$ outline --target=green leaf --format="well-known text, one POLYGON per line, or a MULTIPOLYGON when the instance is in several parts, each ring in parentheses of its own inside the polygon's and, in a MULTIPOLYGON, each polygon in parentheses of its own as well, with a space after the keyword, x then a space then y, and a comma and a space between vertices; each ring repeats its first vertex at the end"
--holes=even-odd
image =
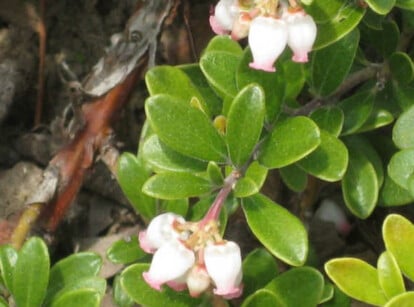
POLYGON ((201 172, 206 170, 207 164, 205 161, 197 160, 181 154, 173 150, 163 143, 160 140, 157 135, 152 135, 146 140, 142 146, 142 155, 146 162, 150 164, 154 171, 159 172, 165 171, 184 172, 201 172))
POLYGON ((310 114, 310 118, 317 124, 320 129, 328 132, 337 137, 341 132, 344 120, 344 115, 342 109, 335 107, 323 107, 318 109, 317 109, 310 114))
POLYGON ((414 252, 414 226, 409 220, 402 216, 397 214, 389 214, 384 221, 382 229, 383 238, 385 243, 386 249, 393 254, 397 263, 403 274, 413 281, 414 279, 414 263, 412 260, 412 256, 414 252))
POLYGON ((396 2, 396 6, 405 9, 410 10, 414 10, 414 0, 397 0, 396 2))
POLYGON ((216 52, 219 51, 231 53, 240 56, 243 52, 242 48, 241 48, 239 43, 233 40, 229 37, 229 36, 226 35, 222 36, 215 36, 211 39, 206 48, 204 51, 204 54, 212 52, 216 52))
POLYGON ((333 298, 326 302, 325 302, 319 306, 323 307, 347 307, 351 306, 351 299, 338 288, 339 287, 334 286, 334 291, 333 298))
MULTIPOLYGON (((398 104, 398 105, 403 111, 407 111, 409 109, 414 105, 414 101, 412 98, 414 94, 414 82, 410 82, 410 83, 405 85, 397 83, 398 82, 393 82, 392 85, 392 95, 398 104)), ((398 107, 398 112, 399 114, 400 110, 398 107)))
POLYGON ((249 196, 258 193, 263 185, 266 179, 267 175, 267 169, 256 162, 252 162, 246 172, 243 178, 239 179, 234 188, 234 196, 240 198, 249 196))
POLYGON ((320 304, 328 301, 332 299, 334 295, 334 286, 330 283, 328 282, 327 284, 325 281, 324 285, 323 292, 322 294, 319 302, 320 304))
POLYGON ((18 254, 14 248, 9 245, 4 245, 0 246, 0 269, 1 277, 5 284, 5 285, 10 292, 13 292, 13 274, 14 268, 18 258, 18 254))
POLYGON ((397 120, 394 126, 393 131, 393 140, 397 147, 401 149, 405 149, 414 147, 414 136, 412 132, 414 129, 414 105, 407 110, 403 113, 401 115, 397 120))
POLYGON ((50 279, 45 300, 46 303, 52 301, 61 290, 67 287, 71 288, 77 285, 83 279, 97 276, 102 266, 102 260, 100 256, 91 252, 83 252, 81 253, 73 254, 61 260, 54 265, 50 271, 50 279))
POLYGON ((222 162, 226 161, 227 151, 226 146, 222 138, 212 124, 209 118, 200 110, 189 105, 184 105, 178 102, 168 95, 159 95, 148 98, 146 102, 146 113, 152 127, 162 142, 176 151, 194 158, 202 160, 222 162))
POLYGON ((288 187, 290 189, 295 192, 302 192, 306 187, 308 180, 308 176, 306 172, 295 164, 290 165, 279 169, 280 174, 283 181, 288 187))
POLYGON ((210 162, 208 165, 207 170, 208 176, 212 183, 218 186, 222 185, 224 181, 224 179, 222 171, 220 167, 214 162, 210 162))
POLYGON ((414 148, 410 149, 405 149, 396 153, 392 157, 388 165, 388 173, 392 180, 403 188, 405 189, 409 189, 409 180, 412 174, 414 174, 414 148))
POLYGON ((358 130, 359 133, 364 132, 371 131, 390 124, 394 121, 394 116, 387 110, 376 107, 375 104, 371 113, 367 119, 364 123, 358 130))
POLYGON ((149 177, 146 168, 143 166, 141 161, 137 159, 137 157, 129 153, 124 153, 118 158, 117 173, 117 179, 123 191, 135 210, 145 218, 149 220, 156 215, 156 211, 155 200, 142 193, 141 189, 144 183, 149 177))
POLYGON ((378 182, 378 178, 373 164, 363 155, 358 152, 349 152, 349 158, 348 169, 342 181, 342 189, 345 202, 348 208, 353 214, 362 219, 367 218, 373 211, 377 202, 379 189, 378 182))
POLYGON ((263 287, 274 278, 278 275, 278 267, 277 263, 272 255, 262 248, 259 248, 254 250, 247 255, 243 261, 243 285, 244 283, 243 295, 246 296, 263 287))
POLYGON ((167 172, 165 173, 160 173, 153 176, 145 183, 142 189, 144 193, 155 198, 167 199, 171 200, 189 197, 195 197, 209 192, 213 189, 211 182, 203 177, 190 173, 177 173, 167 172))
POLYGON ((189 208, 189 203, 188 198, 183 198, 183 199, 163 200, 161 202, 160 211, 163 212, 170 212, 175 213, 181 216, 186 216, 189 208))
POLYGON ((312 56, 310 65, 311 71, 311 80, 312 90, 319 96, 327 96, 333 93, 345 79, 349 72, 355 57, 359 42, 359 31, 354 30, 335 43, 323 49, 315 51, 312 56))
POLYGON ((355 258, 339 258, 328 261, 325 265, 325 270, 328 275, 342 291, 351 297, 369 304, 381 306, 385 304, 387 300, 379 282, 377 270, 366 262, 355 258))
POLYGON ((221 100, 214 91, 209 85, 207 80, 202 72, 198 63, 194 64, 187 64, 178 66, 191 80, 192 83, 196 86, 198 90, 201 94, 205 103, 210 111, 211 115, 217 115, 221 113, 222 106, 222 102, 221 100))
POLYGON ((252 84, 243 88, 234 99, 229 110, 227 119, 226 136, 230 158, 233 164, 239 167, 243 166, 250 158, 259 139, 263 125, 265 113, 265 104, 263 91, 258 85, 252 84))
POLYGON ((106 251, 106 255, 108 260, 114 263, 121 264, 126 264, 131 263, 140 259, 147 254, 139 247, 138 239, 137 236, 132 236, 127 239, 122 239, 116 242, 106 251))
POLYGON ((393 78, 397 80, 399 83, 406 84, 413 80, 414 76, 414 65, 409 55, 403 52, 395 52, 389 57, 388 61, 393 78))
POLYGON ((336 17, 344 6, 343 1, 339 0, 317 0, 305 5, 304 8, 308 14, 312 16, 316 23, 324 23, 328 22, 336 17))
POLYGON ((201 69, 209 82, 222 98, 226 96, 235 97, 238 91, 235 78, 241 57, 241 55, 236 55, 233 53, 218 51, 210 51, 204 53, 200 60, 200 65, 201 69))
POLYGON ((116 306, 121 307, 132 307, 134 304, 134 302, 130 296, 125 292, 120 283, 120 277, 121 276, 117 275, 114 280, 113 293, 113 298, 116 304, 116 306))
POLYGON ((150 265, 146 264, 135 264, 126 268, 122 273, 120 277, 120 284, 125 291, 137 304, 154 307, 163 307, 167 306, 180 307, 198 306, 201 300, 190 297, 188 293, 184 292, 177 292, 165 286, 162 291, 157 291, 151 288, 143 279, 142 275, 144 271, 148 271, 150 265))
POLYGON ((372 91, 368 90, 369 91, 361 91, 341 101, 338 105, 342 110, 344 114, 344 121, 343 128, 341 134, 344 135, 351 134, 359 130, 368 119, 370 115, 373 108, 374 96, 372 91))
POLYGON ((41 306, 46 293, 47 286, 49 281, 49 274, 50 262, 48 250, 46 245, 40 238, 32 237, 23 245, 18 254, 18 258, 16 262, 13 274, 13 296, 17 306, 22 307, 30 307, 41 306))
POLYGON ((296 163, 307 172, 316 177, 329 182, 333 182, 342 179, 347 169, 348 161, 348 151, 344 144, 338 139, 329 133, 322 130, 321 133, 321 143, 317 149, 303 159, 296 163))
POLYGON ((243 301, 242 307, 261 307, 265 306, 280 307, 285 307, 284 303, 280 301, 274 293, 269 290, 265 289, 261 289, 252 294, 243 301))
POLYGON ((381 30, 377 30, 363 26, 360 27, 361 31, 361 41, 365 44, 369 44, 371 49, 377 53, 384 58, 388 58, 398 47, 400 35, 399 31, 398 26, 395 21, 383 20, 381 30))
POLYGON ((388 299, 405 292, 405 288, 404 281, 397 263, 392 253, 385 251, 380 256, 378 259, 377 266, 378 274, 379 278, 379 282, 384 292, 388 299))
POLYGON ((265 96, 266 122, 273 122, 280 112, 282 103, 283 102, 284 88, 286 83, 283 71, 278 70, 278 73, 270 73, 260 70, 251 69, 248 64, 253 61, 250 49, 247 47, 245 50, 237 71, 236 80, 238 88, 242 88, 250 84, 255 83, 259 84, 263 89, 265 96))
POLYGON ((254 234, 267 249, 278 258, 287 263, 294 266, 299 266, 304 264, 308 251, 308 244, 307 233, 303 225, 297 217, 292 214, 286 209, 275 203, 263 195, 258 194, 242 200, 243 209, 249 226, 254 234))
POLYGON ((259 154, 259 162, 269 168, 278 168, 286 166, 295 162, 305 157, 317 148, 321 141, 320 138, 320 130, 314 122, 308 118, 303 116, 298 116, 279 121, 275 126, 269 138, 265 141, 259 154))
POLYGON ((380 205, 387 207, 404 205, 410 203, 414 201, 414 196, 410 192, 394 182, 388 175, 385 178, 384 183, 380 192, 380 205))
POLYGON ((396 2, 396 0, 366 0, 366 2, 372 10, 379 14, 384 15, 389 13, 394 6, 396 2))
POLYGON ((100 295, 101 299, 104 295, 106 290, 106 280, 101 277, 85 277, 79 279, 74 282, 68 284, 60 290, 52 297, 46 301, 46 299, 42 306, 48 307, 51 306, 55 306, 55 304, 60 302, 62 297, 66 297, 67 293, 72 293, 79 290, 92 290, 100 295))
POLYGON ((65 307, 82 306, 95 307, 99 307, 102 299, 102 295, 94 289, 80 289, 68 292, 67 292, 61 296, 55 301, 53 303, 50 307, 65 307))
POLYGON ((195 98, 203 111, 209 114, 209 111, 203 98, 197 87, 192 82, 190 78, 179 68, 170 66, 155 66, 146 73, 145 79, 148 90, 151 96, 154 96, 158 94, 167 94, 188 105, 195 98))
POLYGON ((401 294, 395 297, 388 301, 386 305, 383 306, 386 307, 398 307, 407 306, 407 307, 411 306, 414 300, 414 293, 413 291, 409 291, 401 294))
POLYGON ((323 277, 321 273, 315 269, 310 267, 303 267, 299 268, 294 268, 278 276, 264 288, 273 292, 283 304, 283 306, 317 306, 323 293, 324 283, 323 277))

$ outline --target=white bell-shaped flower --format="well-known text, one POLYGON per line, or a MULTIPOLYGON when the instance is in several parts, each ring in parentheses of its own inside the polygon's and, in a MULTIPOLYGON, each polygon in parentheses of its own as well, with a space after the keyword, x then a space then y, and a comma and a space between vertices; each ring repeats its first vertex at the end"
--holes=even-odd
POLYGON ((153 288, 157 290, 161 290, 161 285, 178 280, 182 279, 184 275, 186 275, 188 270, 194 265, 195 259, 194 252, 188 249, 178 241, 171 241, 162 245, 155 253, 153 257, 149 271, 142 274, 146 282, 153 288))
POLYGON ((203 266, 197 265, 196 264, 189 272, 187 276, 187 286, 191 296, 193 297, 197 297, 207 289, 210 285, 211 280, 206 270, 203 266))
POLYGON ((220 0, 215 7, 214 11, 214 15, 211 15, 209 21, 212 29, 217 35, 227 34, 231 32, 233 27, 233 24, 238 14, 238 8, 235 0, 220 0))
POLYGON ((249 45, 251 49, 253 57, 253 61, 249 66, 255 69, 271 72, 275 72, 274 63, 286 47, 288 34, 286 23, 282 20, 268 17, 258 16, 251 23, 248 38, 249 45))
POLYGON ((317 30, 316 24, 311 16, 302 11, 291 13, 287 12, 283 14, 283 19, 286 21, 288 30, 288 45, 293 52, 292 60, 296 62, 302 63, 308 61, 308 53, 311 51, 316 38, 317 30))
POLYGON ((213 244, 205 246, 204 254, 204 258, 206 269, 211 278, 214 282, 215 286, 214 293, 228 299, 238 297, 242 294, 242 287, 241 283, 242 279, 242 265, 240 249, 238 245, 231 241, 227 241, 222 244, 213 244))
POLYGON ((339 205, 339 204, 330 199, 324 199, 318 208, 315 213, 315 217, 320 220, 333 223, 338 232, 339 233, 346 236, 350 232, 352 228, 344 211, 339 205))
POLYGON ((145 251, 149 253, 153 253, 164 244, 172 240, 176 240, 180 234, 174 230, 173 225, 175 223, 185 223, 185 219, 178 215, 171 213, 165 213, 155 217, 148 226, 147 230, 139 232, 139 241, 141 248, 145 251))

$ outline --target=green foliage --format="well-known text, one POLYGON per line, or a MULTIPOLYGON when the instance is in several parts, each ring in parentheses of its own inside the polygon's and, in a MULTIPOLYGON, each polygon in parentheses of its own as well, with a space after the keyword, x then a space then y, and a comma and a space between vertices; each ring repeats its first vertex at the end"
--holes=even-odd
MULTIPOLYGON (((74 306, 85 304, 89 306, 99 306, 106 289, 106 280, 98 276, 102 265, 102 260, 98 255, 88 252, 73 254, 61 260, 50 267, 49 253, 46 245, 40 238, 32 237, 23 246, 18 252, 8 245, 3 245, 0 250, 0 267, 2 279, 5 281, 4 285, 7 292, 14 300, 18 306, 74 306)), ((4 306, 8 306, 5 302, 4 306)))

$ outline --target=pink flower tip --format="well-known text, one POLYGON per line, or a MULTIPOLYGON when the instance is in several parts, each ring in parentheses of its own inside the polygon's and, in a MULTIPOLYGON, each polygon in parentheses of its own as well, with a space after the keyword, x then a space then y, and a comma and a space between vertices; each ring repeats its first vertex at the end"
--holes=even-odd
POLYGON ((218 35, 222 35, 229 34, 229 33, 230 32, 223 28, 217 20, 217 18, 213 15, 212 14, 209 18, 209 22, 212 29, 214 33, 218 35))
POLYGON ((151 254, 155 252, 155 250, 148 241, 147 238, 146 231, 140 231, 139 234, 138 239, 139 237, 139 244, 142 250, 143 250, 147 253, 151 253, 151 254))
POLYGON ((304 63, 308 62, 308 57, 307 53, 305 54, 295 54, 292 56, 292 60, 295 62, 300 63, 304 63))
POLYGON ((255 62, 251 62, 249 65, 249 67, 256 70, 260 70, 268 72, 275 72, 276 70, 277 69, 270 64, 264 64, 255 62))
POLYGON ((150 276, 149 272, 143 272, 143 274, 142 275, 147 284, 152 288, 158 291, 161 291, 161 287, 162 283, 161 283, 150 276))
POLYGON ((237 298, 241 296, 243 292, 243 285, 238 285, 240 286, 229 289, 214 289, 214 294, 221 296, 226 299, 230 299, 237 298))

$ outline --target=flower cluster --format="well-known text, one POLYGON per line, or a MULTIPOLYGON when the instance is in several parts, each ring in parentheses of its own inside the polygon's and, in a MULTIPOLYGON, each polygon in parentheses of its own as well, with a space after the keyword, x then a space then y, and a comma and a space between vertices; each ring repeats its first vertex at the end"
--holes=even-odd
POLYGON ((210 24, 214 32, 219 35, 230 34, 233 39, 238 40, 242 38, 248 37, 248 42, 252 52, 253 58, 253 62, 249 64, 251 68, 272 72, 276 70, 273 65, 288 44, 293 53, 292 60, 296 62, 308 62, 308 54, 311 50, 316 37, 317 30, 316 25, 312 17, 308 15, 299 7, 292 8, 282 4, 279 4, 277 0, 220 0, 214 9, 210 18, 210 24))
POLYGON ((228 299, 239 297, 242 293, 242 283, 241 256, 239 247, 235 242, 223 240, 219 232, 216 219, 204 220, 197 223, 185 221, 183 217, 172 213, 164 213, 154 218, 150 223, 146 231, 140 232, 139 239, 141 248, 149 253, 154 253, 153 259, 148 272, 142 273, 145 280, 153 289, 160 290, 164 283, 178 292, 187 288, 191 296, 196 297, 207 290, 211 285, 215 286, 214 293, 228 299))

